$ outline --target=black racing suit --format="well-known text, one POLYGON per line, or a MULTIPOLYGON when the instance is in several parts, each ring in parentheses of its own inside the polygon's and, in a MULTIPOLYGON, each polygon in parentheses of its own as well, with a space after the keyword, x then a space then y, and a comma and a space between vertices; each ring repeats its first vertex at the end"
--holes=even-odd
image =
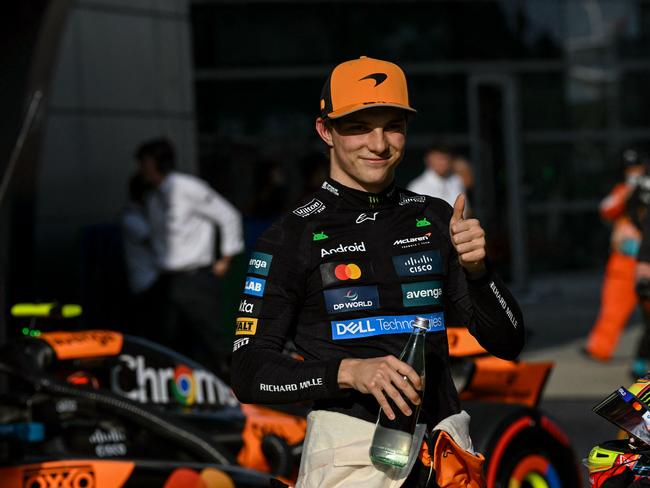
POLYGON ((329 179, 313 197, 275 223, 262 235, 250 260, 237 320, 232 367, 232 385, 239 400, 248 403, 275 404, 314 400, 314 408, 344 413, 370 422, 376 422, 379 406, 374 396, 351 389, 339 389, 337 378, 340 361, 345 358, 369 358, 390 355, 399 356, 411 330, 411 322, 417 315, 431 319, 426 348, 426 384, 421 417, 431 427, 443 418, 459 411, 459 403, 450 372, 446 326, 466 326, 485 349, 499 357, 512 360, 522 350, 524 339, 523 318, 517 303, 499 278, 489 267, 486 275, 476 280, 468 280, 450 240, 448 228, 453 209, 443 200, 423 196, 392 186, 380 194, 371 194, 351 189, 329 179), (287 339, 292 339, 304 362, 281 353, 287 339))

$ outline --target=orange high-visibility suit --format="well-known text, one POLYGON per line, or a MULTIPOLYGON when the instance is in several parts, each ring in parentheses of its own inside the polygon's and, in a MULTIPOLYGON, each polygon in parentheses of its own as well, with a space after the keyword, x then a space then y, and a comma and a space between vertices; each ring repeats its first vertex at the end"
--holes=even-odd
POLYGON ((611 236, 611 252, 606 267, 601 296, 601 305, 598 317, 589 335, 585 351, 592 357, 599 360, 606 361, 610 359, 617 345, 619 338, 638 302, 635 286, 635 274, 636 258, 641 238, 641 233, 625 213, 626 202, 633 189, 631 185, 622 183, 615 186, 610 193, 600 204, 600 213, 603 218, 613 222, 613 230, 611 236))

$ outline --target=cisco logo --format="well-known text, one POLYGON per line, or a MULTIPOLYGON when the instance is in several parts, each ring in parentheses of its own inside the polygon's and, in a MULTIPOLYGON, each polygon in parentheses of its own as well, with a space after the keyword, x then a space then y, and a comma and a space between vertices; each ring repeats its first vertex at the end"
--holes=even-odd
POLYGON ((419 252, 403 255, 393 257, 393 262, 396 273, 400 276, 414 276, 438 273, 442 273, 442 262, 439 250, 428 251, 419 252))

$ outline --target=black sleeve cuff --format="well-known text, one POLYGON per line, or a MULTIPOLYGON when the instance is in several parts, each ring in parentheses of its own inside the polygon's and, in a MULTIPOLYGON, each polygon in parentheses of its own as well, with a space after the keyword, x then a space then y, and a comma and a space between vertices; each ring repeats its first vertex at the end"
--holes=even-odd
POLYGON ((341 362, 344 358, 339 357, 327 361, 325 375, 325 379, 328 392, 333 398, 337 398, 346 396, 348 392, 344 389, 341 389, 338 384, 338 374, 341 362))
POLYGON ((486 269, 484 273, 478 277, 472 278, 464 268, 463 269, 469 289, 475 289, 483 287, 488 285, 490 281, 494 280, 494 272, 490 262, 486 257, 485 262, 485 267, 486 269))

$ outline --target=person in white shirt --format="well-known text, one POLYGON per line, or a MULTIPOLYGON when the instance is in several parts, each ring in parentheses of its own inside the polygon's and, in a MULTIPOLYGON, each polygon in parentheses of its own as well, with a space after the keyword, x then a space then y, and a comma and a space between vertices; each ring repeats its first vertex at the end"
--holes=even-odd
POLYGON ((244 245, 241 215, 237 209, 202 180, 194 176, 174 171, 176 153, 171 143, 165 138, 144 142, 136 152, 141 174, 153 188, 146 201, 147 216, 151 227, 151 246, 160 274, 160 328, 158 341, 220 372, 225 372, 231 342, 225 339, 225 332, 219 324, 218 279, 226 274, 234 256, 242 252, 244 245), (216 226, 219 230, 220 256, 215 260, 216 226))
POLYGON ((439 198, 444 200, 453 206, 457 196, 465 191, 461 178, 453 172, 452 165, 453 153, 449 147, 443 144, 433 144, 427 151, 424 157, 425 171, 419 176, 410 182, 406 188, 416 193, 439 198))

